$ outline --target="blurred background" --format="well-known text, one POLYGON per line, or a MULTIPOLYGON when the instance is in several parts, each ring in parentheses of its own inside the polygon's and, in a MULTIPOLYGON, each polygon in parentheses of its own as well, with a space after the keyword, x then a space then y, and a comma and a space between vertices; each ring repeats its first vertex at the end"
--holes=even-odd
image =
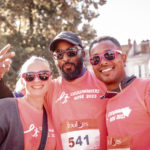
POLYGON ((13 59, 13 63, 11 69, 4 77, 5 80, 12 90, 14 89, 17 78, 17 73, 24 61, 32 55, 42 56, 49 60, 52 70, 54 78, 59 75, 53 59, 51 54, 49 51, 49 44, 54 37, 60 32, 65 30, 74 32, 80 35, 87 54, 85 60, 85 64, 90 70, 91 68, 87 62, 88 52, 88 48, 91 41, 100 36, 107 35, 113 36, 119 40, 122 45, 123 50, 128 56, 127 65, 126 69, 129 74, 135 74, 141 77, 148 77, 150 68, 149 69, 150 59, 150 43, 149 39, 150 35, 150 23, 149 19, 150 9, 150 4, 149 0, 87 0, 0 0, 0 48, 4 47, 5 45, 9 43, 12 45, 11 50, 16 52, 16 55, 13 59))

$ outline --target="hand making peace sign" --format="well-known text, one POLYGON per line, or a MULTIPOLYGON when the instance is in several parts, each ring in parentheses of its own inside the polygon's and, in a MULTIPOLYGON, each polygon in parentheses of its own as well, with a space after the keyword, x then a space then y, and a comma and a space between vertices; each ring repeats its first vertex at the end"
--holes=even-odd
POLYGON ((8 51, 10 48, 11 47, 9 43, 8 46, 7 44, 4 48, 0 50, 0 78, 3 78, 3 76, 7 71, 8 73, 11 63, 12 63, 11 58, 15 56, 15 52, 8 52, 8 51))

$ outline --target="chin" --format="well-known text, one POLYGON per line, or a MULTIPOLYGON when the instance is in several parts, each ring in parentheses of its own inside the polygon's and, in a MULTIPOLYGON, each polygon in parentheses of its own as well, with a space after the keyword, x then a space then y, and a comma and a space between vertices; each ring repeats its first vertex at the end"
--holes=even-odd
POLYGON ((43 97, 41 96, 45 95, 45 91, 41 92, 43 91, 41 91, 32 93, 34 96, 38 96, 43 97))
POLYGON ((110 76, 104 77, 101 76, 97 77, 99 80, 106 84, 113 84, 116 80, 117 79, 110 77, 112 76, 108 77, 110 76))

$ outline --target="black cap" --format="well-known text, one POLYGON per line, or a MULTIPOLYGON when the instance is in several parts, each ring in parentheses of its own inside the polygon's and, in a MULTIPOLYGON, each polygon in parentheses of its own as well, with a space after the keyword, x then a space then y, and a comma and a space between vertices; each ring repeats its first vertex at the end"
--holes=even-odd
POLYGON ((49 48, 50 46, 50 51, 54 51, 56 47, 57 43, 58 42, 62 40, 66 41, 74 45, 78 45, 82 47, 83 49, 82 43, 80 39, 77 34, 76 34, 72 32, 64 31, 60 33, 59 33, 50 44, 49 48))

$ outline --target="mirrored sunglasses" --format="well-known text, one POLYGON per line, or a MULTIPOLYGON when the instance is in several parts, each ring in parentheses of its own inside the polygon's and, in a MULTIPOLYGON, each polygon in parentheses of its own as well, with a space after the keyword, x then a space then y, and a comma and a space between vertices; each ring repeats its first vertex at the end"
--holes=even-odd
POLYGON ((122 51, 120 50, 112 50, 108 51, 105 53, 104 54, 91 56, 89 59, 89 61, 91 64, 92 65, 98 65, 101 61, 103 57, 106 61, 111 61, 115 59, 116 57, 116 55, 117 53, 122 54, 122 51))
POLYGON ((48 71, 42 71, 38 72, 30 72, 24 73, 23 72, 22 77, 28 82, 34 81, 37 76, 39 80, 40 79, 42 81, 47 81, 49 78, 51 73, 48 71))
POLYGON ((71 47, 65 50, 58 50, 60 49, 55 50, 55 52, 53 54, 54 59, 59 60, 63 59, 65 53, 66 53, 68 57, 73 57, 77 56, 78 52, 78 51, 82 49, 80 46, 73 46, 75 47, 71 47))

